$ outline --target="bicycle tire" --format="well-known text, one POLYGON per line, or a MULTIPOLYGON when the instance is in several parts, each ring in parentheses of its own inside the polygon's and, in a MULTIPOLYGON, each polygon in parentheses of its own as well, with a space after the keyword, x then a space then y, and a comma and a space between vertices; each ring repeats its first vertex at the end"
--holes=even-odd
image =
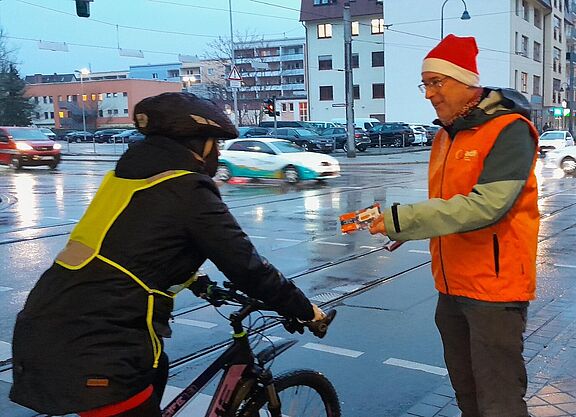
MULTIPOLYGON (((335 389, 331 382, 322 374, 316 371, 303 369, 285 373, 275 377, 273 381, 282 405, 281 416, 299 417, 303 416, 312 417, 340 417, 341 413, 339 400, 335 389)), ((271 415, 267 407, 267 399, 264 389, 260 387, 257 391, 253 391, 240 405, 232 415, 238 417, 266 417, 271 415)))

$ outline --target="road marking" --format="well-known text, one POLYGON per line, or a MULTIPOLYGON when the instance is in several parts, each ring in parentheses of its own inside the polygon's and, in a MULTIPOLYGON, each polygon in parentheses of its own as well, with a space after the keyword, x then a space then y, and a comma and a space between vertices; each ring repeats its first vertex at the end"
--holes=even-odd
POLYGON ((422 254, 430 254, 430 251, 422 250, 410 250, 407 252, 422 254))
POLYGON ((300 243, 304 241, 301 240, 285 238, 276 238, 275 240, 279 241, 292 242, 296 242, 300 243))
POLYGON ((434 374, 442 376, 447 376, 448 372, 446 368, 438 367, 424 364, 395 358, 390 358, 382 363, 389 365, 412 369, 434 374))
POLYGON ((419 188, 417 188, 415 189, 413 190, 415 191, 428 192, 428 189, 419 188))
POLYGON ((348 246, 348 244, 344 243, 329 242, 325 241, 318 241, 315 243, 320 244, 328 245, 339 246, 348 246))
POLYGON ((267 239, 267 237, 263 236, 255 236, 249 235, 249 238, 254 239, 267 239))
POLYGON ((7 370, 0 373, 0 381, 12 384, 13 382, 12 370, 10 369, 11 370, 7 370))
POLYGON ((267 342, 275 343, 281 341, 285 339, 282 337, 273 336, 269 335, 265 335, 262 337, 262 341, 267 342))
POLYGON ((321 344, 311 343, 307 343, 301 347, 303 348, 320 351, 334 354, 338 355, 351 357, 356 358, 364 354, 364 352, 357 351, 341 348, 321 344))
POLYGON ((0 292, 4 292, 13 290, 13 288, 9 287, 0 286, 0 292))
POLYGON ((215 327, 219 326, 218 325, 214 323, 187 319, 179 318, 175 318, 173 323, 180 324, 190 326, 203 328, 208 329, 215 327))
POLYGON ((360 246, 361 249, 378 249, 378 247, 368 246, 360 246))
MULTIPOLYGON (((192 399, 191 399, 187 406, 178 413, 178 417, 204 417, 212 399, 212 396, 201 393, 199 393, 192 399)), ((183 391, 183 388, 167 385, 161 402, 161 408, 164 408, 172 400, 183 391)))
POLYGON ((556 267, 571 268, 576 268, 576 265, 559 264, 552 264, 556 267))
POLYGON ((352 284, 348 285, 345 285, 333 288, 332 291, 335 291, 344 293, 353 292, 363 287, 362 285, 352 284))
POLYGON ((5 361, 11 358, 11 353, 12 349, 11 348, 11 344, 7 342, 0 341, 0 361, 5 361))

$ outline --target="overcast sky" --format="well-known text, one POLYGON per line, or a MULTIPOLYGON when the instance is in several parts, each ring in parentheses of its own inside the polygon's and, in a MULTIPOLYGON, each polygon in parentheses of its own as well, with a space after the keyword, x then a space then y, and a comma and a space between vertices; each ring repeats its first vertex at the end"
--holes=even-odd
MULTIPOLYGON (((91 18, 77 18, 74 0, 0 0, 0 26, 3 30, 9 47, 14 50, 13 59, 18 62, 21 76, 34 74, 71 73, 76 69, 89 68, 93 71, 124 70, 131 65, 141 65, 178 62, 178 54, 197 55, 204 59, 209 50, 207 44, 220 36, 230 37, 229 0, 94 0, 91 4, 91 18), (58 46, 67 43, 68 52, 44 50, 39 48, 40 39, 44 46, 53 41, 58 46), (119 56, 118 47, 124 50, 143 50, 144 58, 125 57, 119 56)), ((267 38, 304 37, 304 31, 299 19, 300 0, 232 0, 234 32, 257 34, 267 38)))

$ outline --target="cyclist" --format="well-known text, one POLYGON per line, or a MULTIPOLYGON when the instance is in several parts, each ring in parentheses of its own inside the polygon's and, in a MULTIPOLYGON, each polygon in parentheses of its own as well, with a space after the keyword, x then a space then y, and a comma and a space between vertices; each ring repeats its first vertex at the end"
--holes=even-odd
POLYGON ((258 253, 230 212, 211 177, 215 174, 219 154, 216 138, 235 138, 239 134, 226 115, 212 102, 187 93, 166 93, 141 100, 134 108, 134 124, 147 138, 129 149, 118 161, 114 172, 107 174, 83 217, 72 232, 67 245, 31 291, 23 309, 18 315, 13 337, 13 364, 14 382, 10 396, 13 401, 40 412, 55 415, 78 413, 83 417, 160 417, 160 402, 168 376, 168 359, 162 351, 162 338, 170 335, 169 320, 173 304, 171 286, 184 284, 208 258, 244 292, 267 303, 281 314, 307 321, 324 318, 323 312, 309 301, 299 289, 258 253))

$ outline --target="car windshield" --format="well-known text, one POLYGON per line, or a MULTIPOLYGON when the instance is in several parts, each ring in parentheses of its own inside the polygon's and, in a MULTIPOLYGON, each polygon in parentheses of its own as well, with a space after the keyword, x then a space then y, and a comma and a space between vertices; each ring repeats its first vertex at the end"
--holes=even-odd
POLYGON ((317 135, 313 132, 306 129, 296 129, 296 132, 301 136, 315 136, 317 135))
POLYGON ((297 145, 291 142, 287 142, 279 141, 277 142, 273 142, 273 145, 282 153, 291 153, 304 152, 304 149, 303 149, 297 145))
POLYGON ((13 138, 16 141, 27 141, 31 140, 38 141, 49 141, 50 139, 43 133, 39 129, 19 128, 5 128, 8 132, 13 138))
POLYGON ((540 140, 549 140, 564 139, 564 133, 562 132, 547 132, 542 135, 541 134, 540 140))

